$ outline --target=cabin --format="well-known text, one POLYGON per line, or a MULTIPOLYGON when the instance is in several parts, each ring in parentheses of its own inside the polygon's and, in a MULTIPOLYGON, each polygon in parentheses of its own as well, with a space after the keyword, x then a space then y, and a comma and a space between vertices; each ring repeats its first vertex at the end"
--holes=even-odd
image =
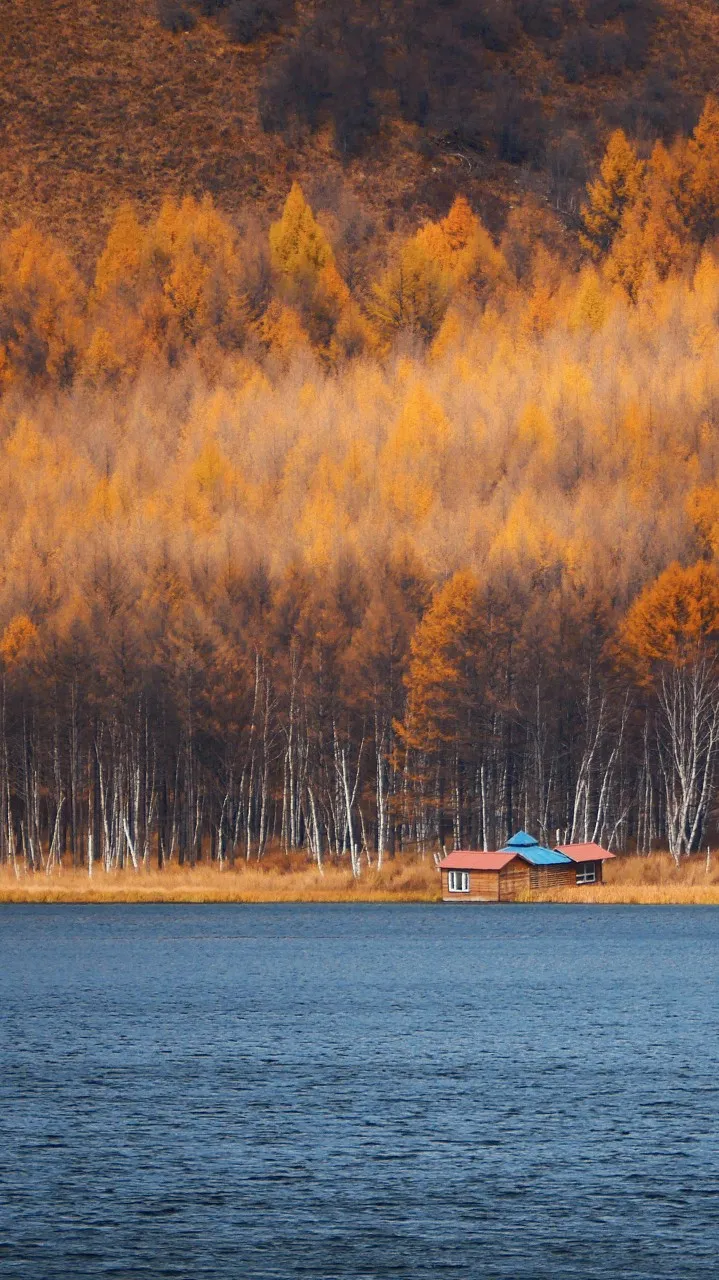
POLYGON ((552 849, 541 846, 537 840, 521 830, 501 850, 494 852, 455 851, 442 860, 440 866, 443 901, 486 902, 515 901, 529 897, 532 891, 541 891, 602 882, 603 876, 603 863, 615 856, 594 843, 561 845, 552 849))

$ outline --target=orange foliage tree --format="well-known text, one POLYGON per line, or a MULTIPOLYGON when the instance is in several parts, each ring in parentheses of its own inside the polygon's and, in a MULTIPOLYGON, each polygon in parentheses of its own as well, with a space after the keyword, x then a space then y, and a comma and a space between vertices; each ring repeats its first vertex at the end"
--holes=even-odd
POLYGON ((683 172, 681 180, 681 199, 685 215, 695 238, 702 244, 719 233, 719 99, 711 95, 707 99, 699 121, 685 149, 683 172))
POLYGON ((622 284, 631 298, 635 301, 644 281, 653 274, 663 281, 690 263, 697 253, 679 204, 679 164, 676 156, 669 153, 661 143, 657 143, 648 164, 641 192, 625 209, 613 241, 607 264, 607 274, 610 280, 622 284))
POLYGON ((74 376, 82 344, 84 300, 80 278, 63 251, 28 223, 8 235, 0 244, 0 386, 16 379, 49 380, 61 386, 69 384, 74 376))
POLYGON ((642 593, 630 611, 622 628, 622 643, 639 670, 641 678, 655 689, 659 716, 657 742, 667 806, 667 832, 670 851, 677 862, 700 845, 707 819, 719 746, 719 569, 701 560, 688 568, 673 563, 642 593))
POLYGON ((587 201, 582 207, 583 232, 581 239, 583 244, 595 258, 608 252, 627 209, 631 207, 640 195, 645 166, 638 157, 635 149, 622 130, 618 128, 610 136, 597 179, 587 187, 587 201))

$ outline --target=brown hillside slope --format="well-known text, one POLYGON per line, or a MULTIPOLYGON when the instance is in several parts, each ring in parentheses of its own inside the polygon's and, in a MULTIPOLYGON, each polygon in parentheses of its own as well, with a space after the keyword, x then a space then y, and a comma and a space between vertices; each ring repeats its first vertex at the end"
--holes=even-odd
MULTIPOLYGON (((482 55, 490 72, 510 73, 522 91, 529 90, 553 122, 546 155, 533 169, 501 163, 487 146, 474 152, 431 129, 393 119, 359 157, 342 164, 328 124, 312 136, 303 126, 277 135, 263 132, 258 109, 259 86, 292 39, 292 30, 245 47, 229 43, 219 22, 200 18, 193 31, 174 35, 160 27, 152 0, 7 0, 0 29, 0 154, 3 176, 0 192, 0 224, 9 227, 28 217, 84 252, 96 251, 119 200, 128 197, 153 210, 164 194, 212 192, 222 209, 231 214, 248 200, 275 211, 293 176, 310 185, 342 177, 370 210, 404 220, 445 208, 456 189, 464 190, 492 224, 522 186, 530 186, 545 198, 554 197, 563 136, 578 131, 594 154, 613 110, 631 109, 633 95, 647 93, 648 77, 662 75, 671 63, 672 101, 697 102, 716 84, 719 61, 719 21, 714 0, 667 0, 653 29, 647 62, 640 73, 570 82, 559 68, 554 45, 521 37, 507 52, 482 55)), ((319 6, 299 6, 295 29, 319 6)))

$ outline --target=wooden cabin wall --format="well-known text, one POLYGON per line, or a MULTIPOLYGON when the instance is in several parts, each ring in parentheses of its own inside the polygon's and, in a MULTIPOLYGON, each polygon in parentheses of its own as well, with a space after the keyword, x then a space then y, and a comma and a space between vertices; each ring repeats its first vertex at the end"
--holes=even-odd
POLYGON ((449 872, 442 869, 442 895, 444 901, 458 902, 465 901, 485 902, 499 900, 499 873, 490 871, 482 871, 474 870, 470 871, 470 889, 468 893, 450 892, 448 885, 449 872))
POLYGON ((516 858, 499 872, 499 901, 514 901, 518 898, 527 894, 530 888, 530 873, 531 869, 528 864, 516 858))
POLYGON ((543 891, 559 887, 570 887, 576 884, 576 864, 562 864, 558 865, 530 867, 530 888, 536 890, 543 891))
POLYGON ((471 871, 470 876, 470 896, 476 895, 482 900, 498 901, 499 897, 499 873, 488 871, 471 871))

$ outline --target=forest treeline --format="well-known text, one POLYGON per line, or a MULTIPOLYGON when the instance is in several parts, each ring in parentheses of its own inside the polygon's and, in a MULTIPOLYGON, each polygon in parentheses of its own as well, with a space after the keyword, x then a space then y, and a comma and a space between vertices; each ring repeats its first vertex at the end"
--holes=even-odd
POLYGON ((692 136, 642 157, 621 130, 614 133, 583 205, 581 239, 575 243, 541 206, 518 205, 495 240, 463 199, 404 239, 378 247, 361 209, 351 200, 330 216, 314 212, 296 184, 269 230, 247 216, 233 225, 207 200, 166 201, 157 217, 143 220, 129 205, 119 209, 91 280, 81 276, 61 247, 26 224, 0 241, 0 484, 3 498, 0 591, 0 859, 41 868, 65 857, 82 866, 261 857, 272 844, 361 868, 404 850, 497 846, 519 825, 547 839, 597 839, 616 849, 669 846, 677 859, 717 837, 716 772, 719 738, 719 107, 710 99, 692 136))

